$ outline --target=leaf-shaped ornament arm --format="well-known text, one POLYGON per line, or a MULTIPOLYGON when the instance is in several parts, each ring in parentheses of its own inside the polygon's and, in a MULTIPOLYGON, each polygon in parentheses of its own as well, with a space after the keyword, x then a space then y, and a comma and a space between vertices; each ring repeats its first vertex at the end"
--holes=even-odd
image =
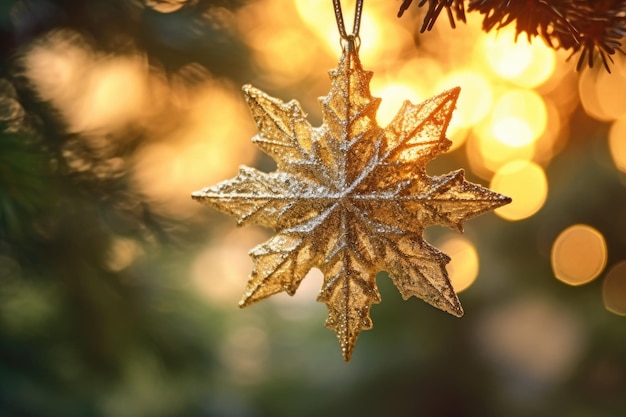
POLYGON ((236 218, 240 226, 250 223, 264 226, 279 230, 292 226, 317 215, 324 210, 328 192, 320 186, 290 174, 281 172, 265 173, 253 168, 241 166, 238 175, 234 178, 192 193, 192 198, 201 203, 212 207, 236 218), (300 204, 304 199, 308 204, 300 204))

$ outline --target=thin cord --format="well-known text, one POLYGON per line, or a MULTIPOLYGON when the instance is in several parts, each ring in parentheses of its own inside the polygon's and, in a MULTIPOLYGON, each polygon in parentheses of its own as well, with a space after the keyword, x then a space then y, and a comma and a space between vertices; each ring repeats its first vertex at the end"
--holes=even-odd
POLYGON ((351 40, 359 38, 359 34, 363 4, 364 0, 357 0, 355 8, 355 14, 353 27, 351 35, 346 32, 346 30, 340 0, 333 0, 333 5, 339 33, 342 39, 347 40, 351 40))

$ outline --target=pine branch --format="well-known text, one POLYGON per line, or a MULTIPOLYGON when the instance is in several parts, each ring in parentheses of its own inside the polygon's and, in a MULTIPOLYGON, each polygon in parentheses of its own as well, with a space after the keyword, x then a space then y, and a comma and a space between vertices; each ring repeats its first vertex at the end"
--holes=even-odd
MULTIPOLYGON (((590 67, 594 66, 595 60, 599 57, 608 73, 613 60, 612 56, 618 51, 623 53, 621 40, 626 34, 626 0, 467 0, 467 12, 476 12, 484 15, 482 25, 485 32, 497 30, 515 22, 516 28, 516 37, 524 32, 529 40, 535 37, 541 37, 553 49, 572 50, 571 56, 578 54, 577 71, 586 63, 590 67)), ((456 21, 466 22, 466 3, 462 0, 423 0, 418 3, 418 7, 428 6, 420 32, 431 30, 441 13, 445 8, 452 28, 456 27, 456 21)), ((412 0, 403 0, 398 13, 398 18, 412 5, 412 0)))
MULTIPOLYGON (((418 5, 418 7, 422 7, 428 2, 428 9, 421 28, 420 31, 422 33, 427 30, 431 30, 443 9, 445 8, 451 25, 454 29, 456 26, 455 19, 461 22, 466 22, 463 0, 445 0, 441 1, 433 0, 422 0, 418 5)), ((413 0, 404 0, 398 12, 398 17, 401 17, 411 4, 413 0)))

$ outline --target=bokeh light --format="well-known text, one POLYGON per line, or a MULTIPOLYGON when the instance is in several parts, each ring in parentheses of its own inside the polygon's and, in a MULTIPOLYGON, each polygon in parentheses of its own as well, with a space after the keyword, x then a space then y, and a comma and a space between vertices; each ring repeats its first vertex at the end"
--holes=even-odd
POLYGON ((609 133, 609 147, 612 159, 617 169, 625 173, 626 171, 626 117, 621 117, 612 123, 609 133))
MULTIPOLYGON (((413 43, 412 34, 401 25, 382 17, 394 13, 395 5, 384 2, 376 2, 368 5, 363 11, 360 27, 368 29, 360 31, 361 45, 359 54, 363 63, 372 63, 376 61, 393 63, 400 53, 413 43), (394 42, 387 42, 391 38, 394 42)), ((328 7, 328 2, 324 0, 296 0, 295 5, 300 19, 306 26, 324 45, 327 52, 333 56, 337 56, 340 52, 340 45, 337 27, 332 7, 328 7)), ((343 5, 344 18, 347 31, 351 33, 354 13, 353 2, 343 5)))
POLYGON ((145 5, 161 13, 171 13, 180 10, 186 4, 191 0, 145 0, 145 5))
POLYGON ((602 295, 605 308, 616 315, 626 316, 626 261, 621 261, 610 269, 603 281, 602 295))
POLYGON ((542 97, 546 110, 546 125, 544 133, 533 143, 534 151, 533 160, 538 163, 543 164, 549 164, 553 157, 560 152, 563 148, 569 135, 569 124, 561 121, 568 111, 559 108, 550 98, 542 97))
POLYGON ((477 251, 473 243, 466 238, 458 236, 454 236, 437 245, 440 249, 450 257, 451 261, 447 264, 446 268, 453 287, 456 292, 460 292, 470 287, 475 281, 478 275, 479 269, 479 259, 477 251))
MULTIPOLYGON (((418 90, 423 91, 429 96, 434 92, 429 90, 444 77, 444 71, 441 62, 435 59, 420 54, 405 59, 399 60, 396 68, 388 68, 386 71, 387 74, 394 74, 396 78, 404 83, 412 86, 418 90)), ((377 77, 373 77, 373 83, 377 77)))
POLYGON ((222 235, 219 241, 209 245, 197 255, 191 266, 191 280, 200 295, 204 297, 214 306, 235 307, 240 299, 246 287, 247 282, 253 263, 247 252, 253 247, 266 239, 266 235, 261 232, 259 228, 249 227, 245 228, 237 228, 222 235))
POLYGON ((522 146, 510 146, 498 139, 494 134, 494 127, 489 123, 484 123, 477 126, 473 129, 473 135, 467 140, 467 152, 472 170, 478 175, 486 179, 491 179, 494 173, 510 162, 520 160, 531 160, 535 152, 535 147, 533 141, 522 146))
POLYGON ((304 30, 292 30, 293 22, 299 20, 294 4, 276 1, 252 2, 237 12, 237 22, 238 32, 252 50, 255 61, 259 67, 259 75, 264 82, 280 86, 291 85, 309 77, 316 63, 323 62, 321 46, 320 42, 311 42, 311 32, 304 30))
POLYGON ((96 52, 79 34, 69 30, 61 30, 51 33, 42 39, 28 51, 24 58, 24 68, 25 74, 33 84, 34 88, 43 100, 48 101, 62 114, 71 132, 97 133, 101 134, 114 133, 131 123, 136 123, 153 112, 160 101, 154 89, 149 88, 149 83, 152 79, 146 59, 140 54, 109 56, 96 52))
POLYGON ((576 224, 562 231, 553 243, 551 254, 551 263, 555 277, 564 283, 575 286, 585 284, 595 279, 603 270, 607 261, 607 248, 605 240, 602 234, 592 227, 581 224, 576 224))
POLYGON ((556 55, 554 50, 546 45, 539 37, 534 38, 529 42, 523 37, 516 38, 515 28, 507 27, 483 38, 482 47, 484 56, 491 70, 497 75, 521 87, 533 88, 542 84, 554 73, 556 64, 556 55))
POLYGON ((595 93, 598 99, 599 108, 604 116, 608 119, 616 119, 626 114, 626 76, 620 71, 612 71, 611 73, 602 70, 597 73, 597 77, 595 81, 595 93))
POLYGON ((205 184, 216 182, 236 173, 237 165, 249 163, 255 154, 255 149, 250 140, 256 130, 240 92, 233 87, 207 78, 201 86, 197 86, 195 92, 189 92, 189 98, 182 106, 182 111, 178 115, 179 119, 175 126, 160 133, 160 140, 145 144, 138 152, 135 158, 134 177, 139 187, 156 202, 163 203, 163 208, 172 215, 188 217, 202 207, 190 198, 180 199, 181 190, 201 189, 205 184), (224 123, 224 120, 237 121, 233 123, 224 123))
POLYGON ((528 123, 522 119, 514 116, 506 116, 494 121, 493 126, 493 133, 495 138, 506 145, 516 148, 527 145, 533 142, 533 133, 528 123))
POLYGON ((490 36, 485 36, 483 39, 484 54, 491 69, 499 76, 506 79, 513 79, 521 74, 530 64, 532 60, 532 46, 526 42, 515 42, 515 30, 511 28, 506 28, 490 36))
POLYGON ((457 71, 448 74, 440 81, 435 90, 439 92, 456 87, 461 86, 461 93, 457 102, 457 106, 451 123, 451 127, 466 127, 474 125, 487 116, 491 108, 492 104, 493 96, 491 87, 487 80, 479 73, 472 71, 457 71))
POLYGON ((512 147, 521 147, 529 144, 537 140, 545 131, 547 123, 547 111, 546 106, 542 98, 536 92, 529 90, 520 90, 517 89, 508 91, 498 98, 494 105, 492 114, 491 116, 494 136, 500 141, 505 144, 512 147))
MULTIPOLYGON (((510 89, 499 93, 490 111, 489 117, 474 127, 474 136, 470 140, 467 150, 471 165, 478 175, 484 178, 489 178, 506 164, 516 160, 532 160, 537 152, 537 143, 543 136, 548 123, 548 114, 547 107, 541 96, 534 91, 522 89, 510 89)), ((549 145, 549 151, 553 150, 551 144, 542 143, 542 149, 549 145)))
POLYGON ((598 93, 598 83, 602 69, 594 68, 584 68, 579 78, 578 86, 580 101, 586 113, 593 118, 604 121, 608 121, 614 119, 611 115, 606 113, 605 109, 602 103, 603 98, 600 97, 598 93))
POLYGON ((70 96, 75 89, 75 83, 83 78, 83 71, 90 66, 92 59, 92 52, 90 47, 84 39, 79 34, 69 30, 59 30, 50 33, 45 37, 40 39, 23 58, 25 76, 34 84, 34 88, 42 100, 49 101, 63 101, 70 100, 70 96))
POLYGON ((574 370, 585 348, 587 338, 580 320, 574 313, 560 305, 554 300, 534 296, 532 297, 522 297, 506 303, 484 315, 478 327, 478 342, 484 350, 486 361, 497 363, 499 372, 515 375, 507 381, 514 386, 516 382, 520 384, 509 388, 517 388, 517 392, 523 392, 522 401, 526 401, 529 390, 537 390, 541 392, 543 388, 568 377, 574 370))
POLYGON ((95 67, 91 73, 88 85, 84 86, 85 92, 81 100, 75 104, 80 105, 80 110, 73 109, 73 123, 74 129, 81 131, 104 129, 109 129, 113 126, 121 125, 136 120, 146 109, 148 97, 147 63, 139 57, 122 58, 122 57, 106 62, 93 63, 95 67), (124 100, 119 99, 124 96, 124 100))
POLYGON ((494 191, 512 197, 512 203, 494 210, 496 214, 505 219, 513 221, 527 218, 531 216, 541 209, 547 197, 548 189, 548 183, 544 170, 538 165, 530 161, 518 160, 509 163, 502 167, 494 176, 489 187, 494 191))
POLYGON ((404 101, 408 100, 414 104, 422 102, 424 99, 423 95, 413 87, 409 85, 397 83, 386 83, 382 89, 378 89, 375 83, 372 83, 372 91, 373 95, 382 99, 377 115, 377 121, 380 126, 384 126, 388 125, 399 111, 404 101))
POLYGON ((109 255, 107 261, 107 267, 112 271, 119 271, 130 266, 134 262, 136 258, 144 253, 143 249, 136 240, 122 237, 118 237, 113 241, 109 250, 109 255))

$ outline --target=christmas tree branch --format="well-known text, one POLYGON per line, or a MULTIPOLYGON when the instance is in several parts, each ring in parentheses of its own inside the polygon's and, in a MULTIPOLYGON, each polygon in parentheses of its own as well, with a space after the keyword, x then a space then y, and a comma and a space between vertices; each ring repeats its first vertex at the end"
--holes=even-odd
MULTIPOLYGON (((617 51, 622 52, 622 39, 626 34, 626 0, 465 0, 422 0, 416 6, 421 7, 428 6, 420 32, 431 30, 444 8, 452 27, 456 27, 456 22, 466 22, 466 12, 477 12, 483 15, 483 29, 487 32, 507 26, 515 21, 517 37, 524 31, 529 39, 539 36, 552 48, 571 50, 571 56, 578 54, 577 71, 585 64, 592 68, 598 56, 608 72, 613 62, 612 56, 617 51)), ((411 5, 413 0, 403 0, 398 13, 399 18, 411 5)))

